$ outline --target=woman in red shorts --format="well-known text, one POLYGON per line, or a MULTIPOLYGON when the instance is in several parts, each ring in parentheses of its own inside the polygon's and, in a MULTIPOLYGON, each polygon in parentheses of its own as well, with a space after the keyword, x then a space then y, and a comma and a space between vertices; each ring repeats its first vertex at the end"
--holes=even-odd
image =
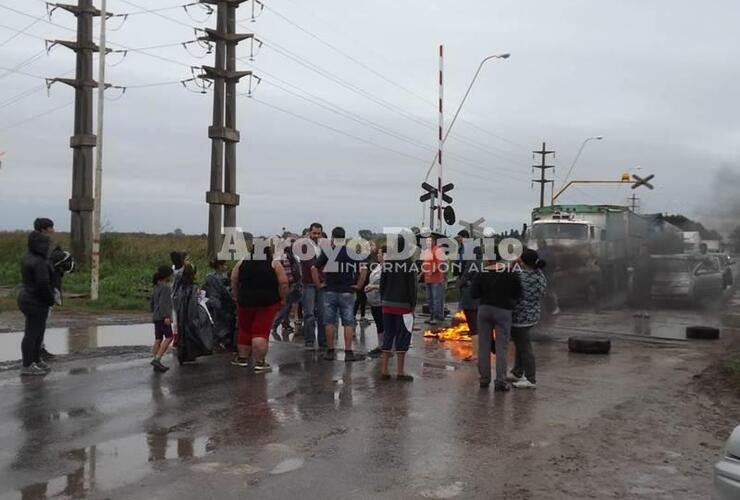
POLYGON ((232 363, 238 366, 248 367, 250 357, 254 358, 253 370, 257 372, 271 371, 271 367, 265 360, 268 348, 268 338, 273 321, 281 307, 288 290, 288 279, 285 271, 279 260, 272 260, 272 249, 268 247, 263 254, 255 254, 253 249, 250 259, 240 261, 233 270, 231 275, 232 293, 237 304, 239 333, 237 342, 238 356, 232 363))

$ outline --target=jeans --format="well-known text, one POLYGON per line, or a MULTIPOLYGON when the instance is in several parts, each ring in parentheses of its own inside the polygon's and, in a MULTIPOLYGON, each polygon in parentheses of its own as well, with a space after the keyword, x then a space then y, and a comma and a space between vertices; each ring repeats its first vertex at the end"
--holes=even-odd
POLYGON ((531 341, 530 331, 532 327, 512 327, 511 332, 511 336, 515 346, 515 364, 512 372, 515 376, 520 377, 525 376, 531 383, 536 383, 536 370, 535 359, 531 341))
POLYGON ((427 283, 426 285, 427 297, 431 318, 432 319, 442 321, 444 318, 444 283, 427 283))
POLYGON ((295 300, 290 300, 286 296, 286 301, 285 303, 275 317, 271 329, 273 332, 277 330, 277 327, 288 319, 291 311, 294 304, 301 302, 302 296, 299 295, 293 299, 295 300))
POLYGON ((354 304, 355 298, 354 293, 346 293, 325 291, 325 321, 327 325, 337 325, 339 317, 343 327, 354 327, 356 324, 354 313, 354 304))
POLYGON ((324 314, 325 310, 324 297, 324 293, 321 289, 317 289, 315 285, 305 284, 301 300, 304 321, 303 328, 304 342, 306 346, 313 346, 315 338, 320 347, 327 346, 324 314))
POLYGON ((481 383, 490 383, 491 379, 490 353, 492 333, 495 329, 496 365, 496 385, 506 385, 507 363, 507 350, 509 341, 512 318, 512 311, 488 305, 480 304, 478 311, 478 335, 479 355, 478 366, 481 383))
POLYGON ((395 344, 395 350, 399 352, 405 352, 409 350, 411 339, 411 334, 406 327, 403 315, 399 314, 383 314, 384 328, 383 342, 382 351, 388 351, 392 350, 395 344))

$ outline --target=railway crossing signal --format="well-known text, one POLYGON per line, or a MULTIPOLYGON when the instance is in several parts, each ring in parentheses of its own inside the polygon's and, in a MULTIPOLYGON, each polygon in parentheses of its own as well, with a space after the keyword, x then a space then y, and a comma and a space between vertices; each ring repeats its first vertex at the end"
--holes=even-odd
POLYGON ((439 221, 440 231, 443 221, 448 225, 453 225, 456 220, 454 209, 450 205, 454 199, 448 193, 454 189, 454 184, 450 183, 446 184, 439 189, 424 181, 421 186, 425 193, 421 195, 419 199, 422 203, 430 201, 430 225, 434 226, 435 211, 439 221), (438 199, 441 198, 441 202, 437 204, 438 199), (447 206, 441 204, 446 202, 447 206))
POLYGON ((653 179, 656 176, 652 173, 644 178, 634 174, 632 176, 635 182, 631 187, 633 190, 641 186, 644 186, 652 190, 655 187, 649 181, 653 179))

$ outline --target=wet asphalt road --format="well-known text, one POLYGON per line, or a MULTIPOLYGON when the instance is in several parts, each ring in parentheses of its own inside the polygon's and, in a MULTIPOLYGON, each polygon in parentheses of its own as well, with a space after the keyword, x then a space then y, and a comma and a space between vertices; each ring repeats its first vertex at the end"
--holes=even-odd
MULTIPOLYGON (((476 369, 460 360, 468 351, 465 345, 424 340, 417 331, 409 357, 409 371, 417 378, 411 383, 378 380, 377 361, 328 362, 292 343, 272 343, 269 357, 275 371, 261 375, 230 365, 227 354, 201 358, 197 365, 174 367, 165 375, 153 374, 146 358, 134 355, 58 362, 47 379, 22 380, 11 370, 0 375, 0 499, 88 498, 247 498, 280 499, 368 498, 379 499, 438 498, 566 498, 552 489, 552 496, 525 493, 537 490, 537 470, 528 470, 525 464, 562 454, 559 444, 604 412, 653 390, 683 365, 701 366, 713 346, 668 340, 660 349, 627 339, 617 341, 610 356, 569 355, 563 341, 566 336, 587 328, 635 334, 637 326, 630 312, 614 311, 600 314, 567 313, 542 331, 535 347, 538 358, 538 390, 502 394, 478 389, 476 369)), ((717 313, 704 318, 694 313, 654 312, 651 331, 662 332, 660 337, 682 337, 683 327, 696 322, 719 322, 717 313)), ((365 348, 374 347, 375 332, 372 325, 365 330, 365 348)), ((628 484, 615 491, 631 491, 628 484)))

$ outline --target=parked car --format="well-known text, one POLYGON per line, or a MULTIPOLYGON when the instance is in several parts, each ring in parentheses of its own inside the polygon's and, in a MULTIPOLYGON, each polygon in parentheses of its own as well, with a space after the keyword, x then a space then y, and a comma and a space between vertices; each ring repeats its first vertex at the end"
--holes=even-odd
POLYGON ((715 257, 705 255, 687 254, 673 254, 671 255, 652 255, 651 260, 653 267, 651 293, 652 297, 657 300, 684 301, 694 304, 698 304, 704 300, 721 294, 725 283, 719 260, 715 257))
POLYGON ((725 447, 722 458, 714 465, 713 477, 713 500, 735 500, 740 499, 740 426, 737 426, 732 433, 725 447))

